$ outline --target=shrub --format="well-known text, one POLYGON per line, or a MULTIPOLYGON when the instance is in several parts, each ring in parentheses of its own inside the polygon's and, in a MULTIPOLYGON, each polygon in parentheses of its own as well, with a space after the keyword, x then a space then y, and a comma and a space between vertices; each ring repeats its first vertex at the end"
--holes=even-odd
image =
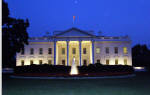
POLYGON ((41 65, 33 65, 23 66, 19 66, 15 67, 14 72, 17 73, 69 73, 70 71, 71 66, 70 68, 70 66, 56 65, 43 64, 41 65))
MULTIPOLYGON (((39 65, 31 64, 33 65, 23 66, 19 66, 15 67, 14 72, 17 73, 68 73, 69 75, 71 68, 71 66, 58 65, 54 65, 44 64, 39 65)), ((84 66, 78 66, 79 73, 93 73, 108 72, 132 72, 134 71, 132 67, 133 66, 121 65, 103 65, 99 63, 94 63, 96 64, 91 64, 87 66, 83 65, 84 66)))

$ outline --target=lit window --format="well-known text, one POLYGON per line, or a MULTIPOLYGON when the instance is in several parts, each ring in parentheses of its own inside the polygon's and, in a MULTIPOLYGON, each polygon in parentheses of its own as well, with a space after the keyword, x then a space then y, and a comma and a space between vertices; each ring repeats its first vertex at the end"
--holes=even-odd
POLYGON ((52 64, 52 60, 48 60, 48 64, 51 65, 52 64))
POLYGON ((118 54, 118 47, 114 47, 114 53, 117 54, 118 54))
POLYGON ((127 59, 124 59, 124 65, 127 65, 127 59))
POLYGON ((83 54, 86 54, 86 48, 83 48, 83 54))
POLYGON ((34 49, 32 48, 30 48, 30 54, 33 55, 34 53, 34 49))
POLYGON ((115 65, 118 65, 118 59, 115 59, 115 65))
POLYGON ((24 49, 21 50, 21 55, 24 55, 24 49))
POLYGON ((48 54, 52 54, 52 48, 48 48, 48 54))
POLYGON ((65 54, 65 48, 62 48, 62 54, 65 54))
POLYGON ((41 48, 39 48, 39 54, 43 54, 43 49, 41 48))
POLYGON ((21 66, 24 66, 24 60, 21 60, 21 66))
POLYGON ((106 65, 109 65, 109 59, 106 59, 106 65))
POLYGON ((72 48, 72 54, 76 54, 76 48, 72 48))
POLYGON ((39 60, 39 64, 41 65, 42 64, 42 60, 39 60))
POLYGON ((123 53, 126 54, 128 53, 127 47, 123 47, 123 53))
POLYGON ((100 52, 100 48, 96 48, 96 53, 99 54, 100 52))
POLYGON ((109 51, 109 47, 106 47, 106 52, 108 55, 109 51))
POLYGON ((30 60, 30 65, 34 64, 33 63, 33 60, 30 60))

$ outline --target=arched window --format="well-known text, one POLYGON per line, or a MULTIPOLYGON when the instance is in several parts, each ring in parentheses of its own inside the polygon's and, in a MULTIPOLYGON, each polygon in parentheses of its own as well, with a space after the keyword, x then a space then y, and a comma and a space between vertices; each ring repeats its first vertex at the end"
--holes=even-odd
POLYGON ((109 65, 109 59, 106 59, 106 65, 109 65))
POLYGON ((124 59, 124 65, 127 65, 127 59, 124 59))
POLYGON ((33 60, 30 60, 30 65, 34 64, 33 63, 33 60))
POLYGON ((118 65, 118 59, 115 59, 115 65, 118 65))
POLYGON ((21 66, 24 66, 24 60, 21 60, 21 66))
POLYGON ((42 60, 39 60, 39 64, 41 65, 42 64, 42 60))

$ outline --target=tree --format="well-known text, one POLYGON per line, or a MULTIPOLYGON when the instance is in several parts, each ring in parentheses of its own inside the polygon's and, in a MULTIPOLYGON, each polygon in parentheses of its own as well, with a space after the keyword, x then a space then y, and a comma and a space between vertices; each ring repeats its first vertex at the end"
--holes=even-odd
POLYGON ((2 3, 2 66, 5 67, 11 67, 15 65, 14 63, 15 59, 16 52, 20 52, 20 50, 24 49, 24 45, 27 44, 28 44, 28 38, 27 27, 29 27, 29 22, 27 18, 26 21, 25 21, 21 19, 17 19, 10 17, 9 18, 9 13, 8 4, 3 0, 2 3))
POLYGON ((139 45, 135 45, 132 49, 132 57, 133 61, 132 59, 133 63, 133 66, 145 66, 150 69, 150 51, 147 47, 146 45, 142 45, 138 44, 139 45))

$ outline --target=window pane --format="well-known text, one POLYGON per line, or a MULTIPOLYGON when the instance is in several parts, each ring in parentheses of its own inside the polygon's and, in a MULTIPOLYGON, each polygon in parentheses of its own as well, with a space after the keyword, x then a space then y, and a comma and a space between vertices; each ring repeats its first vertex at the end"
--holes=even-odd
POLYGON ((100 48, 96 48, 96 53, 99 54, 100 52, 100 48))
POLYGON ((62 54, 65 54, 65 48, 62 48, 62 54))
POLYGON ((114 47, 114 53, 117 54, 118 54, 118 47, 114 47))
POLYGON ((86 54, 86 48, 83 48, 83 54, 86 54))
POLYGON ((39 54, 43 54, 43 49, 41 48, 39 48, 39 54))
POLYGON ((72 50, 72 54, 76 54, 76 48, 73 48, 72 50))
POLYGON ((86 66, 87 66, 87 60, 83 60, 83 65, 86 66))
POLYGON ((128 47, 123 47, 123 53, 126 54, 128 53, 127 48, 128 47))
POLYGON ((48 54, 52 54, 52 48, 49 48, 48 50, 48 54))
POLYGON ((109 47, 106 47, 106 52, 108 55, 109 51, 109 47))

